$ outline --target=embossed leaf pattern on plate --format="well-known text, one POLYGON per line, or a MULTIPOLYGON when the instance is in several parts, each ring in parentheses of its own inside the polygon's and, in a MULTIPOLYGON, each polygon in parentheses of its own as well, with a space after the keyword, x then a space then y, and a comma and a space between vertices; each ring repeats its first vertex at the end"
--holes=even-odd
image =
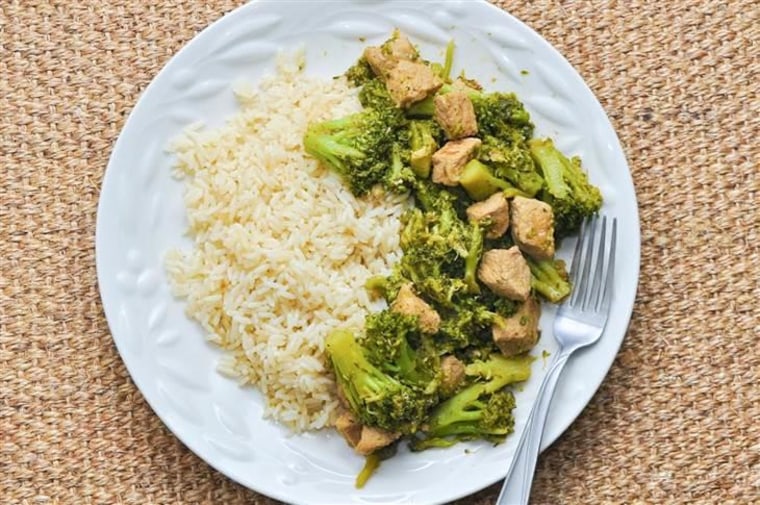
MULTIPOLYGON (((457 44, 455 66, 488 83, 497 82, 520 96, 536 119, 538 131, 567 134, 574 153, 589 157, 588 170, 615 190, 614 204, 608 209, 634 228, 638 223, 632 186, 618 142, 601 108, 571 68, 531 30, 484 1, 389 2, 384 0, 300 1, 296 10, 291 2, 251 2, 213 24, 180 52, 153 82, 134 109, 116 145, 105 176, 98 213, 97 240, 98 274, 104 308, 116 343, 136 384, 159 416, 186 445, 220 471, 251 488, 290 503, 328 504, 359 503, 443 503, 483 487, 503 476, 517 437, 495 448, 488 444, 472 443, 416 454, 403 450, 379 472, 361 492, 353 489, 353 478, 363 463, 337 435, 326 433, 291 435, 283 428, 261 418, 261 396, 249 387, 242 387, 216 372, 218 353, 204 341, 202 331, 186 319, 180 304, 172 299, 163 272, 163 254, 169 248, 186 245, 181 183, 171 177, 171 159, 163 150, 184 125, 199 120, 207 124, 219 124, 234 111, 231 86, 235 79, 262 75, 272 68, 277 51, 301 48, 327 62, 319 71, 326 79, 339 73, 361 53, 363 37, 381 40, 394 25, 411 35, 428 59, 439 60, 448 41, 453 37, 457 44), (527 79, 519 76, 522 69, 531 70, 527 79)), ((599 345, 569 365, 565 376, 566 388, 557 390, 557 408, 547 425, 547 444, 558 436, 584 406, 601 381, 620 344, 630 312, 638 269, 638 235, 628 234, 626 249, 636 253, 622 260, 620 283, 626 290, 613 312, 609 334, 599 345)), ((517 427, 522 425, 542 372, 535 367, 536 377, 519 394, 517 427)), ((550 327, 550 310, 542 321, 543 328, 550 327)))

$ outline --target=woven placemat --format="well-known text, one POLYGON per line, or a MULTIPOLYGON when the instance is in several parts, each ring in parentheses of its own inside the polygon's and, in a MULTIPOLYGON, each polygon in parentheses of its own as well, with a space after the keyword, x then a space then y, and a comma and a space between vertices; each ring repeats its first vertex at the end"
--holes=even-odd
MULTIPOLYGON (((587 1, 498 2, 552 42, 582 74, 609 114, 629 158, 639 200, 642 225, 642 274, 633 320, 619 356, 601 388, 583 414, 540 460, 532 504, 670 503, 739 504, 758 503, 760 492, 760 239, 759 101, 760 5, 755 1, 587 1)), ((168 59, 200 30, 242 2, 229 0, 131 1, 4 0, 0 8, 0 504, 175 503, 276 504, 226 479, 185 448, 158 420, 131 381, 114 346, 99 302, 94 261, 94 226, 99 187, 113 142, 141 91, 168 59)), ((493 486, 457 504, 492 504, 499 490, 493 486)))

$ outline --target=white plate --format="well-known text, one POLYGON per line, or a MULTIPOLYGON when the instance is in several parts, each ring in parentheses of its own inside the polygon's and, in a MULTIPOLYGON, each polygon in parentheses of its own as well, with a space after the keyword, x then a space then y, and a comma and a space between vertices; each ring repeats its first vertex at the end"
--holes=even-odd
MULTIPOLYGON (((253 388, 241 388, 214 370, 221 352, 205 342, 200 329, 185 317, 182 304, 171 297, 161 263, 165 250, 186 243, 182 235, 186 225, 180 183, 170 177, 171 158, 163 151, 168 139, 196 119, 215 126, 236 110, 229 84, 238 79, 253 81, 273 69, 276 51, 306 47, 308 73, 332 77, 353 63, 365 45, 383 41, 395 26, 420 44, 424 56, 440 61, 445 44, 453 37, 457 41, 456 70, 463 68, 490 89, 515 90, 533 116, 539 134, 552 136, 563 151, 581 155, 593 181, 600 186, 605 198, 605 213, 619 217, 621 232, 614 304, 607 330, 599 343, 575 356, 566 368, 545 430, 544 448, 554 441, 584 408, 604 378, 622 342, 632 310, 638 276, 640 239, 637 209, 632 181, 619 142, 600 104, 566 60, 535 32, 494 6, 481 1, 403 2, 355 0, 335 2, 251 2, 226 16, 201 33, 169 62, 146 90, 130 116, 116 144, 105 175, 98 211, 96 245, 98 278, 105 311, 115 342, 133 379, 157 415, 193 451, 222 473, 254 490, 291 503, 338 505, 344 503, 442 503, 476 491, 503 477, 545 368, 540 359, 534 364, 534 376, 517 396, 516 433, 497 448, 485 443, 471 443, 415 454, 402 450, 393 460, 386 462, 363 490, 355 490, 352 481, 363 463, 334 432, 289 436, 285 429, 261 419, 261 399, 253 388)), ((546 310, 542 319, 543 337, 535 353, 556 348, 550 332, 553 310, 546 310)), ((561 253, 568 255, 569 242, 561 253)))

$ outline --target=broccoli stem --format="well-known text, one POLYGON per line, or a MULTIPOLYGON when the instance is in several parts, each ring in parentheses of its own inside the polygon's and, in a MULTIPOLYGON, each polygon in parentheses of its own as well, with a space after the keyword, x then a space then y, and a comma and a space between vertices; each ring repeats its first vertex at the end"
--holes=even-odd
POLYGON ((481 292, 477 281, 477 269, 482 252, 484 236, 481 228, 476 224, 471 224, 471 228, 470 245, 467 256, 465 260, 465 269, 464 280, 470 293, 476 294, 481 292))
POLYGON ((513 186, 506 181, 495 176, 493 174, 489 167, 476 159, 474 159, 466 164, 460 176, 460 184, 472 199, 478 201, 484 200, 501 189, 507 199, 516 196, 527 196, 523 192, 513 186))
POLYGON ((377 453, 371 453, 365 457, 365 463, 362 469, 357 476, 355 480, 355 487, 359 489, 363 488, 366 483, 373 474, 379 467, 382 459, 377 453))
POLYGON ((448 42, 446 49, 445 60, 443 70, 443 80, 446 82, 450 82, 450 77, 453 64, 453 58, 454 54, 455 46, 454 40, 453 39, 448 42))
POLYGON ((557 198, 565 198, 569 195, 570 189, 564 179, 564 175, 567 170, 566 164, 570 163, 568 159, 555 147, 553 141, 548 139, 531 139, 528 143, 531 154, 543 173, 547 188, 552 195, 557 198))
POLYGON ((558 266, 558 262, 554 260, 543 260, 539 261, 528 257, 527 260, 532 276, 531 283, 532 288, 547 300, 553 303, 559 303, 570 294, 571 289, 571 285, 567 278, 563 264, 558 266))

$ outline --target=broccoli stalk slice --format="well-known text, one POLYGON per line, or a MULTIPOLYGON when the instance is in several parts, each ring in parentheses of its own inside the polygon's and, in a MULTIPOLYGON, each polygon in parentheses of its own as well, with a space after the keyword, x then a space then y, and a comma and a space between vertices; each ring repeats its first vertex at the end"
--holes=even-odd
POLYGON ((531 285, 534 290, 551 303, 559 303, 565 299, 571 292, 571 285, 569 281, 564 262, 560 260, 537 260, 529 257, 525 257, 531 272, 531 285))
POLYGON ((446 47, 445 57, 442 75, 442 79, 446 82, 450 82, 450 77, 453 64, 453 60, 455 47, 454 39, 451 39, 446 47))
POLYGON ((377 470, 383 461, 392 457, 396 454, 398 446, 397 442, 380 448, 365 457, 365 463, 362 469, 355 479, 355 487, 359 489, 363 487, 369 479, 377 470))
POLYGON ((528 144, 532 155, 540 167, 546 184, 546 189, 554 198, 563 199, 568 198, 571 192, 570 187, 565 180, 565 174, 569 167, 570 162, 560 151, 556 149, 551 139, 532 139, 528 144))
POLYGON ((365 463, 355 480, 355 488, 359 489, 363 488, 366 483, 379 467, 382 460, 380 456, 376 453, 371 453, 365 457, 365 463))
POLYGON ((482 227, 474 223, 470 225, 470 245, 465 258, 465 270, 463 278, 469 293, 479 293, 480 289, 477 280, 477 270, 483 247, 484 235, 482 227))
POLYGON ((438 146, 436 141, 432 133, 432 128, 430 123, 425 121, 416 121, 412 120, 410 126, 410 147, 411 151, 410 160, 410 165, 416 176, 424 179, 429 177, 432 163, 432 157, 438 146))
POLYGON ((466 164, 460 176, 459 182, 471 199, 478 201, 484 200, 493 194, 499 191, 503 191, 506 198, 512 198, 516 196, 528 196, 523 192, 513 186, 508 182, 495 176, 492 172, 489 167, 476 159, 474 159, 466 164))

